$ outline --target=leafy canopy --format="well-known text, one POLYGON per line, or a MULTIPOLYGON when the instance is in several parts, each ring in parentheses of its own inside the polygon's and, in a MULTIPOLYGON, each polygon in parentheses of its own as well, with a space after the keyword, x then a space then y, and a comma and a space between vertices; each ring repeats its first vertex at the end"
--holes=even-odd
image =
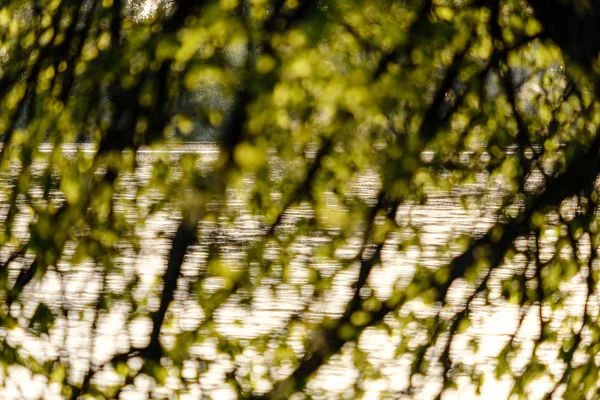
POLYGON ((504 379, 513 395, 576 393, 595 399, 598 391, 600 332, 598 321, 598 186, 600 138, 597 93, 600 6, 595 1, 521 0, 367 0, 221 0, 217 1, 15 0, 0 2, 0 174, 1 178, 0 357, 5 394, 24 371, 43 385, 39 397, 114 398, 134 391, 159 398, 173 393, 214 398, 359 398, 376 386, 382 399, 402 396, 437 397, 504 379), (348 372, 350 384, 337 391, 330 388, 335 367, 348 372), (497 316, 503 309, 512 313, 507 323, 497 316), (492 352, 489 335, 499 332, 492 352), (491 315, 491 328, 481 328, 491 315))

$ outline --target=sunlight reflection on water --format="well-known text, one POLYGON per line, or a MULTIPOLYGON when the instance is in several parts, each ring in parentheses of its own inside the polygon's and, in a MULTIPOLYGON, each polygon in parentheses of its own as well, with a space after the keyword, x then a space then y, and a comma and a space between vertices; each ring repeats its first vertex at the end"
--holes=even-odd
MULTIPOLYGON (((91 360, 96 366, 108 360, 116 353, 147 345, 152 321, 143 316, 127 321, 132 309, 123 301, 114 303, 109 313, 100 316, 93 346, 90 336, 94 315, 90 310, 97 301, 102 282, 102 274, 91 262, 84 262, 74 268, 62 260, 55 271, 48 271, 42 281, 30 284, 23 294, 26 301, 22 310, 16 303, 10 313, 18 317, 22 327, 7 331, 0 327, 0 335, 41 361, 55 359, 58 355, 69 364, 73 382, 80 381, 91 360), (57 309, 63 304, 69 310, 68 319, 59 316, 50 335, 37 338, 24 329, 40 300, 57 309), (62 282, 58 271, 66 274, 68 282, 62 282)), ((235 293, 215 314, 216 331, 225 337, 245 342, 266 334, 282 334, 291 315, 300 313, 303 320, 318 322, 324 316, 339 317, 352 294, 351 285, 358 273, 358 264, 338 274, 339 266, 320 260, 313 255, 315 248, 328 238, 301 236, 291 248, 291 271, 287 283, 279 283, 276 279, 265 278, 257 285, 251 305, 244 305, 240 296, 235 293), (322 299, 306 307, 311 298, 307 272, 308 264, 318 269, 323 276, 334 276, 333 289, 322 299)), ((399 251, 398 245, 408 231, 390 238, 384 247, 381 266, 374 268, 369 282, 378 297, 385 300, 390 294, 394 284, 407 285, 418 263, 435 269, 449 260, 439 257, 440 249, 450 239, 464 234, 479 235, 494 223, 499 201, 483 177, 477 184, 455 189, 452 193, 433 192, 425 205, 405 204, 398 210, 397 219, 402 227, 410 223, 421 230, 422 251, 415 246, 399 251), (482 201, 466 211, 461 205, 459 195, 485 193, 482 201)), ((122 272, 107 275, 105 285, 110 291, 118 293, 126 290, 126 283, 135 273, 140 279, 132 295, 138 302, 146 301, 147 312, 158 308, 159 296, 156 285, 165 268, 170 236, 177 226, 178 214, 162 210, 148 220, 139 234, 142 249, 139 256, 127 251, 120 261, 122 272)), ((481 398, 505 398, 511 382, 494 380, 491 362, 514 331, 519 317, 518 308, 497 299, 492 301, 493 307, 479 307, 472 317, 473 325, 464 335, 460 335, 452 349, 456 361, 480 363, 487 378, 481 398), (483 338, 477 355, 464 350, 470 335, 479 335, 483 338)), ((234 364, 217 351, 217 341, 209 339, 191 349, 191 357, 182 374, 188 381, 186 398, 200 398, 203 393, 217 399, 235 398, 235 393, 225 383, 225 374, 233 370, 234 364)), ((382 379, 364 381, 363 386, 369 399, 379 398, 383 390, 406 388, 410 358, 393 355, 400 338, 369 327, 356 345, 369 354, 368 360, 382 370, 382 379)), ((192 247, 183 266, 178 291, 169 310, 176 318, 176 323, 163 329, 163 345, 173 345, 175 333, 198 330, 205 318, 198 300, 187 295, 184 287, 197 278, 207 257, 207 245, 200 243, 192 247)), ((308 386, 317 398, 336 398, 353 385, 360 374, 352 366, 351 344, 320 370, 308 386)), ((259 239, 263 233, 259 219, 242 210, 233 225, 222 225, 218 231, 226 265, 239 269, 246 244, 259 239)), ((174 165, 183 153, 201 153, 201 168, 208 169, 219 153, 215 145, 194 143, 165 150, 143 149, 138 152, 138 167, 135 174, 124 177, 124 185, 134 188, 147 183, 152 172, 152 161, 159 155, 167 154, 174 165)), ((60 398, 60 387, 41 376, 33 376, 24 368, 12 367, 5 379, 5 386, 0 392, 1 398, 60 398)), ((374 200, 380 183, 376 173, 370 171, 352 186, 361 198, 374 200)), ((264 355, 249 347, 236 360, 236 368, 260 375, 260 361, 264 355)), ((141 377, 123 391, 122 398, 132 399, 145 398, 154 385, 148 378, 141 377)), ((521 335, 526 350, 538 333, 539 323, 533 306, 527 315, 521 335)), ((15 228, 18 236, 26 241, 28 234, 29 210, 21 203, 22 211, 15 228)), ((287 331, 289 345, 298 357, 303 354, 303 331, 287 331)), ((291 210, 282 221, 289 228, 297 218, 310 215, 312 210, 302 205, 291 210)), ((204 293, 215 293, 225 285, 220 277, 207 277, 203 283, 204 293)), ((404 307, 403 313, 411 311, 420 316, 434 315, 434 309, 415 302, 404 307)), ((459 385, 459 390, 447 394, 444 399, 477 397, 467 386, 459 385)), ((105 387, 118 382, 115 373, 102 372, 96 375, 96 381, 105 387)), ((457 283, 449 293, 458 305, 469 289, 457 283)), ((356 240, 336 254, 348 258, 357 253, 361 240, 356 240)), ((241 207, 245 200, 242 192, 229 194, 229 207, 241 207)), ((427 398, 438 390, 437 382, 429 382, 419 398, 427 398)), ((200 228, 205 238, 215 231, 215 222, 205 222, 200 228)), ((293 370, 284 364, 273 377, 282 379, 293 370)), ((580 290, 573 298, 571 309, 577 309, 583 302, 580 290)), ((13 262, 9 274, 13 280, 22 266, 20 262, 13 262)), ((181 388, 173 380, 164 390, 165 396, 181 388)), ((76 146, 64 146, 65 157, 75 156, 76 146)), ((270 383, 265 380, 257 383, 258 389, 269 391, 270 383)), ((1 258, 6 259, 11 249, 2 249, 1 258)), ((540 382, 540 396, 549 387, 540 382)), ((44 166, 34 165, 34 173, 40 173, 44 166)), ((393 318, 386 318, 391 326, 398 326, 393 318)), ((134 370, 139 360, 133 359, 129 362, 134 370)), ((66 256, 75 251, 67 245, 66 256)), ((93 148, 84 146, 82 151, 93 152, 93 148)), ((42 151, 52 151, 47 145, 42 151)))

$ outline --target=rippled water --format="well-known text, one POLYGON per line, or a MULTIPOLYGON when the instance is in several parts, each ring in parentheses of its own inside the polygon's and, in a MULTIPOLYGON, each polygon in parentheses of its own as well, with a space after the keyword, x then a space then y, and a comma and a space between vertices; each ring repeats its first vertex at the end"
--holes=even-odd
MULTIPOLYGON (((27 302, 22 310, 15 304, 10 313, 19 317, 24 328, 40 301, 57 308, 64 304, 70 318, 57 318, 56 327, 49 337, 36 338, 23 328, 7 331, 0 327, 0 336, 8 335, 9 343, 20 346, 40 360, 53 359, 59 356, 70 365, 73 382, 80 381, 91 360, 96 366, 108 360, 116 353, 147 344, 152 322, 147 316, 128 321, 130 310, 126 303, 111 306, 111 312, 100 317, 96 337, 92 344, 89 330, 95 315, 90 312, 97 300, 103 276, 92 263, 86 262, 74 267, 63 261, 41 281, 30 284, 23 295, 27 302), (61 283, 59 271, 68 278, 61 283)), ((319 321, 324 316, 339 317, 352 294, 351 285, 358 273, 358 265, 338 273, 339 267, 314 257, 314 249, 328 239, 319 237, 303 237, 296 241, 291 251, 291 275, 284 285, 271 278, 263 279, 256 289, 252 306, 242 305, 240 296, 234 295, 215 315, 216 329, 223 337, 247 341, 267 334, 280 333, 291 314, 301 313, 303 320, 319 321), (325 276, 335 275, 332 291, 323 300, 305 307, 311 298, 306 265, 312 265, 325 276)), ((393 284, 407 285, 417 263, 435 267, 447 261, 438 257, 440 247, 457 235, 482 233, 494 223, 499 201, 497 190, 490 190, 490 184, 484 175, 477 184, 457 188, 451 193, 432 192, 424 205, 406 204, 399 208, 397 219, 401 225, 411 224, 421 229, 422 250, 414 246, 400 252, 397 245, 403 234, 391 238, 383 249, 382 266, 373 269, 369 284, 380 298, 385 299, 391 292, 393 284), (471 203, 467 210, 461 204, 461 194, 483 195, 480 201, 471 203)), ((160 297, 155 285, 166 267, 166 258, 178 217, 176 212, 162 211, 148 220, 139 233, 142 249, 139 256, 125 254, 121 261, 124 275, 108 274, 105 284, 113 292, 124 291, 128 279, 137 274, 140 279, 133 294, 136 300, 147 299, 147 310, 157 309, 160 297)), ((492 379, 493 366, 487 361, 493 359, 515 329, 519 316, 516 307, 497 301, 493 307, 480 307, 472 318, 474 324, 467 333, 482 336, 481 351, 476 355, 460 350, 469 336, 459 337, 453 352, 457 361, 481 363, 489 378, 484 385, 482 398, 505 398, 511 382, 492 379)), ((216 340, 207 340, 192 348, 191 360, 185 366, 183 376, 191 382, 181 398, 200 398, 203 394, 215 399, 235 398, 235 394, 225 382, 225 374, 234 368, 232 361, 218 353, 216 340)), ((382 379, 365 381, 366 399, 377 399, 385 389, 402 390, 405 386, 410 359, 394 356, 399 337, 369 327, 361 337, 358 347, 369 354, 369 360, 382 371, 382 379)), ((176 315, 176 324, 163 329, 162 343, 169 346, 178 332, 197 330, 205 317, 196 299, 187 295, 184 289, 190 281, 195 281, 208 254, 207 244, 201 241, 190 249, 183 267, 178 290, 168 312, 176 315)), ((216 223, 202 223, 202 238, 217 234, 225 257, 224 262, 235 270, 243 259, 245 245, 259 239, 264 232, 259 219, 242 210, 234 223, 217 227, 216 223)), ((350 348, 346 348, 322 368, 308 386, 316 398, 336 398, 353 385, 359 374, 354 370, 350 348)), ((137 155, 139 166, 135 174, 124 177, 123 185, 133 188, 144 186, 150 178, 153 159, 166 156, 176 166, 178 157, 185 153, 201 153, 200 162, 205 170, 217 156, 216 145, 195 143, 167 150, 141 149, 137 155)), ((5 388, 0 391, 1 398, 59 398, 60 387, 39 376, 32 376, 26 369, 14 367, 5 377, 5 388)), ((236 361, 237 370, 260 375, 261 354, 249 347, 236 361)), ((379 181, 376 173, 366 173, 353 186, 362 198, 373 200, 378 190, 379 181)), ((122 398, 146 398, 154 383, 141 377, 123 391, 122 398)), ((537 335, 538 323, 536 311, 531 309, 523 329, 524 337, 537 335)), ((288 345, 300 356, 303 351, 303 332, 289 331, 288 345)), ((23 240, 27 239, 28 209, 21 203, 22 210, 16 230, 23 240)), ((202 282, 206 293, 216 292, 224 285, 220 278, 208 277, 202 282)), ((311 213, 307 207, 298 206, 285 215, 284 224, 311 213)), ((244 192, 229 191, 228 206, 235 208, 244 204, 244 192)), ((465 386, 443 398, 475 398, 472 390, 465 386)), ((117 379, 111 372, 97 374, 97 382, 108 386, 117 379)), ((433 314, 434 310, 415 304, 404 308, 423 316, 433 314)), ((358 238, 354 244, 340 250, 340 257, 356 254, 360 242, 358 238)), ((419 396, 424 399, 439 389, 433 381, 419 396)), ((180 387, 172 380, 163 391, 165 397, 180 387)), ((274 377, 282 378, 291 372, 291 367, 283 365, 274 377)), ((15 261, 10 268, 13 279, 23 265, 15 261)), ((64 149, 65 157, 75 156, 76 148, 72 146, 64 149)), ((452 292, 457 299, 465 295, 459 285, 452 292)), ((270 382, 258 381, 258 389, 269 390, 270 382)), ((11 249, 2 249, 1 259, 6 260, 11 249)), ((573 302, 575 309, 583 301, 575 296, 573 302)), ((44 165, 34 165, 34 173, 39 173, 44 165)), ((134 369, 139 360, 134 359, 130 363, 134 369)), ((395 326, 394 318, 388 318, 390 325, 395 326)), ((136 196, 134 191, 124 196, 136 196)), ((67 256, 74 251, 67 248, 67 256)))

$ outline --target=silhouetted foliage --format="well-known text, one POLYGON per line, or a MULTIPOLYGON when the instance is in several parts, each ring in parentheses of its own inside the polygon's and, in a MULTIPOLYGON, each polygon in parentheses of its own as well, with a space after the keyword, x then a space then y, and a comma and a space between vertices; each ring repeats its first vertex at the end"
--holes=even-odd
POLYGON ((133 391, 150 398, 187 394, 194 398, 360 398, 367 392, 382 398, 434 398, 508 381, 508 394, 598 398, 600 374, 598 177, 600 171, 599 94, 600 8, 599 1, 519 0, 315 0, 126 1, 122 0, 13 0, 0 2, 0 200, 0 301, 0 352, 2 397, 19 396, 14 382, 38 381, 19 390, 43 398, 117 398, 133 391), (350 384, 336 391, 328 388, 332 367, 348 372, 350 384))

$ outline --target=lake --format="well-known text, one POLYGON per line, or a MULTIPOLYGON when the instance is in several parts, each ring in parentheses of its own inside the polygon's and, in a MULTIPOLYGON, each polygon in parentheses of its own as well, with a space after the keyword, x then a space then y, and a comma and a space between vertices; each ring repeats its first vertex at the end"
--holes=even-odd
MULTIPOLYGON (((358 273, 358 263, 346 269, 318 255, 318 248, 330 240, 327 236, 299 236, 290 247, 290 270, 284 282, 277 272, 256 281, 256 288, 249 303, 244 293, 235 293, 214 313, 214 324, 207 328, 200 298, 188 290, 201 275, 204 294, 216 293, 228 283, 206 273, 206 261, 212 246, 219 246, 223 263, 235 272, 242 265, 247 247, 262 239, 266 228, 262 220, 248 212, 246 189, 227 191, 226 210, 235 210, 235 218, 202 222, 198 242, 188 252, 169 313, 174 319, 163 328, 162 343, 167 347, 174 345, 177 333, 212 330, 225 339, 238 341, 245 350, 234 359, 218 350, 218 340, 210 337, 193 346, 180 374, 185 380, 167 378, 165 387, 157 388, 151 378, 140 376, 122 391, 121 397, 127 399, 146 399, 151 392, 156 397, 170 397, 177 391, 182 399, 199 399, 205 396, 216 399, 235 399, 237 395, 225 381, 228 373, 249 374, 259 391, 268 391, 272 385, 264 376, 274 353, 270 338, 286 337, 287 346, 298 356, 303 355, 307 332, 301 327, 286 328, 291 315, 298 315, 302 321, 319 322, 325 316, 339 318, 353 293, 351 286, 358 273), (313 302, 308 266, 333 279, 331 291, 317 301, 313 302), (260 350, 253 343, 260 338, 265 339, 266 349, 260 350)), ((20 326, 12 329, 0 328, 0 336, 41 362, 58 358, 69 369, 72 382, 81 381, 90 363, 100 366, 115 354, 148 344, 152 324, 147 312, 158 309, 160 293, 158 283, 165 270, 171 237, 179 220, 179 212, 167 207, 135 227, 141 249, 138 255, 124 244, 116 271, 105 276, 89 259, 72 266, 67 260, 75 251, 75 245, 67 245, 64 258, 41 279, 28 285, 22 296, 24 305, 13 304, 9 313, 17 318, 20 326), (37 337, 28 329, 28 322, 42 300, 56 312, 56 320, 48 335, 37 337), (95 319, 94 308, 103 284, 115 297, 109 311, 95 319), (135 276, 138 280, 130 295, 143 307, 139 317, 131 319, 131 305, 118 298, 131 288, 127 285, 135 276), (91 337, 91 324, 96 324, 96 337, 91 337)), ((410 228, 390 237, 383 248, 382 265, 373 270, 368 283, 382 301, 389 296, 394 285, 408 285, 417 264, 435 268, 448 262, 439 254, 448 241, 461 235, 481 235, 496 221, 502 184, 482 174, 474 184, 459 186, 448 192, 432 189, 425 204, 404 204, 399 208, 396 219, 400 226, 410 228), (420 230, 422 247, 414 246, 399 249, 399 243, 416 230, 420 230)), ((493 360, 523 319, 523 326, 517 338, 523 345, 523 360, 514 360, 515 369, 525 361, 539 330, 538 310, 532 306, 523 317, 518 309, 499 297, 500 279, 518 265, 508 265, 498 269, 490 281, 492 304, 486 307, 482 299, 471 317, 473 324, 457 340, 452 349, 454 360, 477 365, 486 378, 480 398, 506 398, 511 381, 495 379, 493 360), (482 337, 479 353, 467 350, 467 342, 473 336, 482 337)), ((392 316, 385 321, 397 331, 391 335, 379 329, 367 328, 356 345, 381 375, 379 379, 361 378, 366 399, 380 399, 384 391, 400 392, 406 388, 411 359, 405 355, 394 355, 402 335, 414 335, 416 343, 422 340, 417 329, 401 328, 392 316)), ((135 174, 124 175, 119 183, 124 189, 116 203, 134 224, 138 218, 136 208, 151 202, 156 193, 135 194, 151 179, 153 161, 161 157, 172 165, 176 176, 179 157, 187 153, 200 154, 199 167, 208 170, 218 155, 218 146, 208 143, 180 144, 167 150, 141 149, 137 155, 138 167, 135 174)), ((353 366, 353 344, 348 344, 322 368, 308 385, 307 391, 314 398, 344 398, 361 375, 353 366)), ((22 367, 11 367, 6 375, 0 371, 4 386, 0 394, 3 399, 38 398, 61 398, 59 385, 22 367)), ((376 172, 367 172, 352 184, 353 190, 368 203, 375 200, 380 182, 376 172)), ((575 277, 564 290, 573 292, 564 315, 581 313, 585 295, 585 278, 575 277)), ((27 242, 31 211, 23 199, 15 227, 16 236, 27 242)), ((311 217, 312 209, 301 203, 289 211, 283 220, 282 230, 291 229, 296 220, 311 217)), ((440 383, 433 368, 431 376, 425 380, 415 397, 426 399, 437 393, 440 383)), ((413 301, 403 307, 401 313, 412 312, 422 317, 433 316, 438 310, 413 301)), ((459 389, 445 394, 444 399, 476 398, 472 387, 459 379, 459 389)), ((118 383, 118 376, 110 371, 96 373, 95 381, 103 387, 118 383)), ((335 254, 349 259, 358 251, 361 242, 358 237, 335 254)), ((553 386, 548 379, 541 378, 530 398, 540 397, 553 386)), ((286 363, 270 371, 272 378, 281 379, 294 369, 286 363)), ((450 295, 459 302, 470 292, 466 285, 453 286, 450 295)), ((15 280, 27 257, 10 263, 9 278, 15 280)), ((12 177, 3 178, 2 203, 6 204, 12 177)), ((64 146, 64 157, 75 157, 77 146, 64 146)), ((141 368, 141 359, 133 357, 129 362, 131 369, 141 368)), ((274 245, 264 256, 276 260, 278 248, 274 245)), ((44 164, 33 164, 33 175, 43 172, 44 164)), ((6 247, 0 253, 3 262, 13 249, 6 247)), ((41 198, 41 189, 31 189, 32 199, 41 198)), ((554 362, 552 373, 559 374, 564 367, 554 362)), ((82 145, 80 151, 94 153, 94 148, 82 145)), ((54 202, 63 202, 61 193, 54 193, 54 202)), ((52 152, 51 146, 43 146, 41 152, 52 152)), ((247 177, 245 187, 251 187, 253 180, 247 177)), ((331 212, 336 213, 336 203, 331 201, 331 212)), ((549 348, 547 358, 556 357, 549 348)))

